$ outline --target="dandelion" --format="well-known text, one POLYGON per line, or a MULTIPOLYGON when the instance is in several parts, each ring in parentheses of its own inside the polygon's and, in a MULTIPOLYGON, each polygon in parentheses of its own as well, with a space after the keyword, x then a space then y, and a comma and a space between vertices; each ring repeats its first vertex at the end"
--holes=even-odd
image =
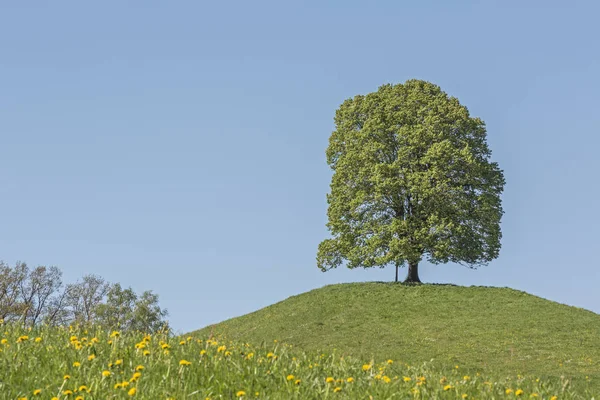
POLYGON ((287 381, 290 381, 294 379, 295 378, 293 374, 292 376, 291 374, 286 377, 287 381))
POLYGON ((80 367, 81 365, 81 363, 76 361, 76 362, 73 363, 73 367, 80 367))
POLYGON ((446 391, 450 390, 454 388, 455 387, 449 384, 445 386, 444 387, 444 391, 446 391))
POLYGON ((71 378, 70 375, 64 375, 63 380, 69 380, 71 378))
POLYGON ((333 391, 333 392, 337 392, 335 393, 342 391, 342 388, 340 387, 335 387, 333 391))
POLYGON ((187 366, 191 365, 191 362, 190 362, 186 360, 183 359, 179 361, 179 365, 183 366, 187 366))
POLYGON ((41 394, 42 392, 42 390, 41 389, 37 389, 33 391, 33 395, 35 395, 36 396, 41 394))
POLYGON ((5 345, 9 342, 8 341, 6 338, 2 338, 4 339, 0 340, 0 344, 5 345))
POLYGON ((88 356, 88 360, 90 361, 94 359, 95 359, 96 356, 93 354, 92 354, 88 356))
POLYGON ((404 382, 409 382, 413 379, 410 377, 404 376, 403 379, 404 382))
POLYGON ((111 374, 111 372, 107 370, 103 370, 105 371, 102 371, 102 376, 105 377, 109 377, 111 374))
POLYGON ((269 358, 273 358, 274 356, 275 355, 271 352, 269 352, 266 357, 269 359, 269 358))
POLYGON ((346 380, 346 382, 350 383, 354 382, 354 378, 350 377, 349 376, 346 380))
POLYGON ((558 400, 558 397, 555 395, 551 397, 550 400, 558 400))
POLYGON ((36 343, 40 343, 42 340, 42 338, 40 337, 36 337, 35 340, 36 343))
POLYGON ((389 365, 393 364, 393 360, 389 359, 387 361, 388 366, 389 365))
POLYGON ((334 382, 334 378, 332 377, 327 377, 326 379, 326 383, 330 383, 334 382))
POLYGON ((128 391, 128 395, 130 396, 134 396, 136 394, 137 390, 134 386, 133 388, 132 388, 128 391))
POLYGON ((137 380, 143 375, 139 372, 135 372, 132 377, 131 380, 132 382, 137 380))
POLYGON ((142 365, 138 365, 137 367, 136 365, 135 371, 140 371, 144 370, 145 367, 142 365))
POLYGON ((52 397, 51 400, 61 400, 57 397, 52 397))
POLYGON ((242 390, 241 390, 236 393, 236 397, 242 397, 246 395, 246 392, 242 390))
POLYGON ((145 350, 143 353, 144 356, 148 356, 150 355, 150 351, 149 350, 145 350))
POLYGON ((505 391, 505 395, 506 393, 507 395, 513 393, 513 389, 509 388, 508 387, 505 391))
POLYGON ((120 336, 120 332, 118 331, 113 331, 110 336, 111 337, 118 337, 120 336))
POLYGON ((390 383, 391 381, 391 379, 387 376, 383 376, 383 378, 382 378, 385 383, 390 383))
POLYGON ((468 395, 466 394, 462 394, 461 398, 463 399, 467 399, 468 397, 468 395))
POLYGON ((77 400, 84 400, 84 397, 82 396, 78 396, 74 399, 77 400))
POLYGON ((121 359, 117 359, 119 360, 116 360, 114 364, 117 366, 122 364, 123 362, 123 360, 121 359))
POLYGON ((22 342, 30 340, 28 339, 30 338, 26 335, 22 335, 24 336, 20 336, 17 340, 17 343, 21 343, 22 342))
POLYGON ((294 385, 299 385, 301 382, 300 378, 299 380, 298 378, 294 383, 296 384, 294 385))
MULTIPOLYGON (((204 349, 200 351, 200 355, 202 355, 206 354, 206 350, 204 349)), ((250 354, 252 354, 251 352, 250 354)))
POLYGON ((69 395, 73 394, 73 391, 72 391, 68 389, 66 390, 64 390, 63 393, 65 395, 69 395))
POLYGON ((370 364, 365 364, 362 366, 362 370, 365 371, 367 371, 371 369, 372 367, 372 365, 370 364))
POLYGON ((79 387, 79 391, 81 392, 85 392, 89 391, 88 387, 84 385, 82 385, 79 387))
POLYGON ((515 395, 517 396, 521 396, 524 392, 523 390, 519 389, 515 391, 515 395))
POLYGON ((535 398, 539 397, 540 396, 536 393, 532 393, 530 396, 530 397, 535 398))
POLYGON ((470 376, 466 375, 463 377, 463 380, 467 381, 470 380, 470 376))

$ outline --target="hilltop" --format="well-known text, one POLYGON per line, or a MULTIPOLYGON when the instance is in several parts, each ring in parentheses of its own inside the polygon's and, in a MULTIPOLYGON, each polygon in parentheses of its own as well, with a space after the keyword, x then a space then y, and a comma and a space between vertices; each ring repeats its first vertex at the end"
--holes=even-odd
POLYGON ((193 333, 204 336, 212 334, 221 335, 229 339, 256 343, 278 341, 291 344, 297 349, 309 352, 335 351, 339 354, 379 360, 392 359, 414 365, 429 361, 444 367, 457 366, 466 371, 479 371, 501 377, 521 374, 543 378, 566 376, 580 382, 588 380, 595 386, 600 378, 600 315, 586 310, 561 304, 509 288, 477 287, 464 287, 449 285, 408 285, 372 282, 330 285, 292 297, 252 313, 203 328, 193 333))

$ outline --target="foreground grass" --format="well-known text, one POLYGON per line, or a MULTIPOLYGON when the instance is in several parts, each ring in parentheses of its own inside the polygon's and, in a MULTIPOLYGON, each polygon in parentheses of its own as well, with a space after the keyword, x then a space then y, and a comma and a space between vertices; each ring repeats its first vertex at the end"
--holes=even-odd
POLYGON ((431 360, 434 366, 446 370, 457 364, 468 370, 477 371, 499 378, 518 374, 545 379, 559 379, 564 376, 582 387, 590 386, 600 394, 600 315, 581 309, 560 304, 508 288, 464 287, 445 285, 427 285, 411 286, 389 283, 354 283, 328 286, 293 297, 260 310, 195 332, 199 335, 221 334, 235 340, 242 340, 257 344, 265 340, 277 339, 309 352, 337 350, 339 354, 350 355, 364 359, 400 359, 412 365, 431 360))
POLYGON ((361 360, 334 354, 309 354, 275 342, 258 347, 208 338, 153 336, 134 334, 106 333, 98 329, 81 330, 43 327, 28 331, 12 325, 4 325, 0 343, 0 399, 78 399, 255 399, 378 399, 403 398, 476 399, 521 398, 558 399, 590 399, 591 393, 587 390, 574 390, 567 379, 533 379, 518 377, 494 381, 479 373, 469 375, 458 365, 443 371, 427 364, 411 366, 392 359, 373 359, 361 360))

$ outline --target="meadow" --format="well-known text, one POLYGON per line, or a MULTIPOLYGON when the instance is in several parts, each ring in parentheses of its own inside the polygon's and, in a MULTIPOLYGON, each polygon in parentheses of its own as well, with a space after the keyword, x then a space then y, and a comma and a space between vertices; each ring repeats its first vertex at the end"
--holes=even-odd
POLYGON ((592 397, 591 388, 581 385, 575 389, 567 378, 542 379, 532 376, 514 376, 501 379, 493 379, 480 372, 455 365, 450 368, 440 369, 429 363, 409 364, 400 359, 363 359, 340 355, 337 351, 322 353, 308 352, 274 340, 257 345, 215 337, 191 335, 176 337, 162 333, 151 335, 136 333, 107 332, 99 328, 55 327, 42 326, 31 329, 14 324, 2 324, 0 339, 0 398, 16 400, 33 399, 65 400, 112 399, 341 399, 457 399, 513 399, 522 398, 553 399, 588 399, 592 397))

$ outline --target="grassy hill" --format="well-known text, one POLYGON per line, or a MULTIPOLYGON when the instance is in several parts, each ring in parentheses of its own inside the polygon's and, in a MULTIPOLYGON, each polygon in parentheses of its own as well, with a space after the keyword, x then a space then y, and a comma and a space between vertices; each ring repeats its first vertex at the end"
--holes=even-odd
POLYGON ((378 360, 393 359, 413 365, 432 360, 434 365, 446 368, 458 365, 462 370, 502 377, 520 374, 542 378, 569 377, 577 384, 586 382, 596 389, 600 380, 600 315, 586 310, 564 305, 508 288, 466 287, 447 285, 428 285, 410 286, 398 284, 373 282, 331 285, 292 297, 252 313, 204 328, 193 333, 202 336, 213 334, 257 344, 276 340, 291 344, 298 350, 331 352, 335 348, 338 354, 378 360))

